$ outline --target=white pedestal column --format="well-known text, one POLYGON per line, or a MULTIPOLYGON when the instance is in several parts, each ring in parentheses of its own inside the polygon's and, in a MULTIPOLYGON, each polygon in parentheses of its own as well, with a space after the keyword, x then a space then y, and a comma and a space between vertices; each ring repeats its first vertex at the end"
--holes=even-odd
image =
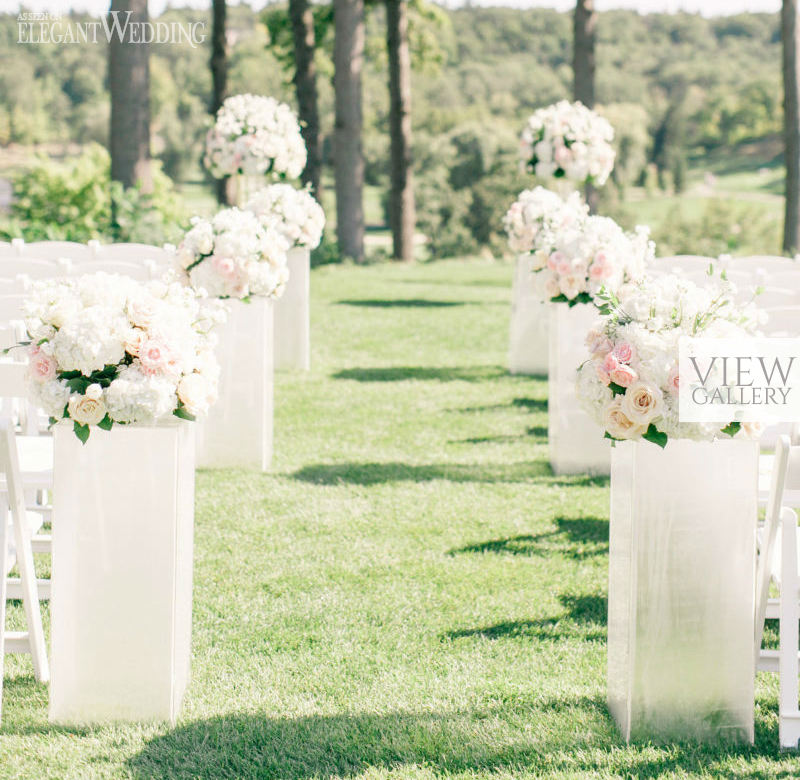
POLYGON ((548 425, 548 440, 551 467, 556 475, 564 475, 585 473, 597 475, 608 474, 610 470, 610 443, 600 426, 582 408, 577 398, 575 388, 578 367, 589 358, 585 345, 586 334, 599 316, 597 309, 589 304, 580 304, 570 307, 563 303, 550 303, 549 320, 548 425))
POLYGON ((512 374, 546 375, 549 367, 548 354, 548 334, 549 304, 542 302, 536 290, 535 277, 531 272, 528 256, 519 256, 515 261, 512 289, 512 306, 510 332, 509 369, 512 374))
POLYGON ((703 442, 671 440, 664 451, 647 441, 618 443, 612 452, 608 638, 608 706, 626 741, 632 738, 668 740, 681 739, 753 741, 754 663, 753 653, 755 537, 757 517, 758 442, 734 440, 703 442))
POLYGON ((68 424, 54 427, 54 492, 52 576, 50 721, 60 723, 80 724, 124 720, 176 720, 189 678, 192 601, 192 561, 194 501, 194 424, 179 420, 159 427, 115 426, 111 432, 93 429, 87 445, 81 445, 68 424))
POLYGON ((218 329, 217 355, 221 370, 218 401, 211 409, 206 419, 198 423, 197 440, 197 466, 204 468, 247 468, 265 471, 271 465, 273 446, 273 302, 263 298, 254 298, 248 303, 238 300, 232 300, 228 321, 218 329))
POLYGON ((310 367, 310 251, 304 248, 295 248, 288 253, 289 280, 283 296, 274 303, 275 316, 274 341, 275 369, 308 371, 310 367))

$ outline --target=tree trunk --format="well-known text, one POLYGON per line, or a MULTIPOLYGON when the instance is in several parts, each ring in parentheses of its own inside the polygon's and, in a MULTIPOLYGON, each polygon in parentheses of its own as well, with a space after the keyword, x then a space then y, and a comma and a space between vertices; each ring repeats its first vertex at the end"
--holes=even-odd
POLYGON ((334 140, 334 156, 338 243, 341 254, 358 262, 364 261, 364 224, 363 201, 364 166, 362 143, 362 97, 361 76, 365 40, 363 0, 334 0, 335 41, 334 46, 335 125, 334 140))
MULTIPOLYGON (((113 34, 109 43, 109 80, 111 107, 109 147, 111 160, 111 178, 128 188, 138 183, 146 193, 152 190, 150 159, 149 43, 129 42, 129 30, 120 42, 117 30, 112 29, 113 34)), ((126 18, 131 25, 148 21, 147 0, 112 0, 111 13, 117 12, 120 29, 125 28, 126 18)))
MULTIPOLYGON (((593 108, 595 103, 595 43, 597 16, 594 6, 594 0, 577 0, 574 16, 573 66, 574 80, 574 99, 581 102, 589 108, 593 108)), ((592 213, 596 213, 598 202, 598 192, 593 186, 587 185, 585 189, 585 197, 592 213)))
MULTIPOLYGON (((210 64, 212 75, 212 98, 210 108, 212 115, 216 114, 227 96, 228 54, 226 32, 226 0, 212 0, 212 50, 210 64)), ((230 205, 233 201, 233 182, 230 176, 216 180, 216 193, 218 202, 222 205, 230 205)))
POLYGON ((391 158, 391 184, 389 213, 393 242, 393 257, 405 261, 414 260, 415 206, 413 183, 411 140, 411 68, 408 35, 407 0, 386 0, 387 20, 387 42, 389 66, 391 158))
POLYGON ((289 0, 289 13, 293 34, 295 61, 295 72, 293 80, 295 86, 302 133, 308 153, 306 166, 302 175, 303 183, 309 185, 318 201, 321 201, 322 194, 321 183, 321 154, 315 60, 315 35, 313 14, 308 0, 289 0))
POLYGON ((577 0, 574 16, 574 42, 573 59, 574 81, 574 98, 589 108, 593 108, 595 103, 595 39, 597 15, 594 9, 594 0, 577 0))
POLYGON ((785 213, 783 247, 784 253, 795 253, 800 246, 800 77, 798 71, 798 36, 800 32, 798 21, 798 0, 783 0, 782 16, 783 69, 784 91, 784 120, 786 177, 785 188, 785 213))

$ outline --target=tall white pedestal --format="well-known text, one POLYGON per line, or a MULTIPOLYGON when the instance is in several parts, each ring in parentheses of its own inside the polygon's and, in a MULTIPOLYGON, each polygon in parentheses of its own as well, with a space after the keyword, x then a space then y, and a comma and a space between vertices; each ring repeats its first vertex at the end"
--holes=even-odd
POLYGON ((157 427, 116 426, 109 432, 93 428, 88 444, 82 445, 68 424, 58 424, 54 431, 54 493, 51 625, 50 721, 58 723, 85 724, 113 721, 176 720, 189 678, 192 601, 192 570, 194 498, 194 424, 177 420, 157 427))
POLYGON ((583 409, 578 401, 575 388, 578 367, 589 358, 584 341, 588 331, 599 315, 597 309, 589 304, 580 304, 570 307, 563 303, 550 303, 549 320, 548 429, 550 463, 555 475, 565 475, 586 473, 596 475, 608 474, 610 470, 610 441, 604 438, 604 431, 583 409))
POLYGON ((204 468, 247 468, 265 471, 270 467, 273 447, 273 304, 268 299, 254 297, 249 303, 232 299, 228 321, 218 328, 217 356, 221 369, 218 401, 212 407, 206 419, 198 423, 197 440, 197 466, 204 468))
POLYGON ((275 318, 274 341, 275 369, 308 371, 310 367, 310 250, 303 248, 294 248, 288 254, 289 279, 283 296, 274 303, 275 318))
POLYGON ((512 374, 546 375, 549 367, 548 353, 549 347, 548 334, 549 304, 542 301, 536 289, 535 276, 531 273, 529 258, 525 256, 518 256, 515 263, 512 287, 512 306, 510 330, 509 369, 512 374))
POLYGON ((608 633, 608 698, 610 710, 625 739, 753 740, 754 678, 754 577, 759 443, 736 440, 709 442, 670 440, 664 450, 646 441, 618 443, 612 452, 608 633))

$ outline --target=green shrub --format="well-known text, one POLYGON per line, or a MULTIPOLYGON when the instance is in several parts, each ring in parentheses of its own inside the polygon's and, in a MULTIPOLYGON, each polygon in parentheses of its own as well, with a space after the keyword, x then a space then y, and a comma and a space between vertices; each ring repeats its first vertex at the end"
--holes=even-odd
POLYGON ((119 182, 111 182, 109 156, 105 149, 92 143, 78 158, 63 163, 44 158, 13 180, 15 198, 11 207, 11 218, 6 226, 0 227, 0 235, 7 239, 21 237, 27 241, 46 240, 65 240, 85 242, 91 239, 159 244, 178 239, 186 216, 171 181, 161 170, 157 162, 153 162, 153 192, 144 194, 139 188, 123 189, 119 182))

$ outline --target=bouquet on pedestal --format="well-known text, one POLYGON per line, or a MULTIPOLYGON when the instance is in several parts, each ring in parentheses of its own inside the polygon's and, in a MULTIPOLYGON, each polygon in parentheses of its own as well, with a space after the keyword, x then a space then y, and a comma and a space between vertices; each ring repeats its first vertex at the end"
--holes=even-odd
POLYGON ((245 205, 245 209, 254 213, 265 228, 280 232, 288 239, 292 247, 314 249, 319 245, 325 223, 325 217, 322 207, 307 190, 299 190, 287 183, 276 183, 256 192, 245 205))
POLYGON ((243 94, 227 98, 217 113, 216 120, 206 136, 204 164, 214 177, 219 178, 230 175, 260 176, 271 175, 277 178, 298 178, 305 167, 307 153, 297 118, 289 106, 271 97, 243 94))
POLYGON ((603 317, 588 333, 586 343, 591 356, 578 370, 577 393, 582 405, 603 428, 608 438, 619 440, 646 439, 662 447, 672 438, 711 440, 723 434, 758 435, 761 426, 751 423, 731 423, 727 425, 704 423, 682 423, 679 419, 679 341, 682 336, 725 338, 753 334, 758 323, 759 311, 751 304, 743 306, 735 300, 735 287, 723 278, 710 279, 708 286, 700 287, 688 280, 671 275, 623 286, 616 294, 604 294, 603 317))
POLYGON ((611 143, 614 137, 614 130, 609 122, 579 102, 561 101, 553 105, 537 110, 528 120, 521 137, 521 160, 526 169, 541 179, 565 179, 575 183, 602 186, 608 178, 614 165, 615 153, 611 143))
POLYGON ((290 248, 290 240, 275 225, 265 226, 253 212, 236 208, 222 209, 211 219, 193 218, 191 227, 176 250, 176 261, 185 280, 194 288, 203 289, 212 297, 246 299, 252 296, 278 298, 282 295, 288 280, 287 253, 290 248))
POLYGON ((24 305, 25 323, 29 339, 29 386, 35 402, 51 417, 51 423, 71 418, 76 435, 85 443, 93 425, 110 431, 115 423, 151 425, 171 415, 189 419, 205 414, 216 399, 219 370, 213 351, 215 340, 212 328, 225 318, 219 307, 179 283, 150 282, 143 284, 127 277, 100 273, 67 280, 44 280, 34 284, 24 305))

